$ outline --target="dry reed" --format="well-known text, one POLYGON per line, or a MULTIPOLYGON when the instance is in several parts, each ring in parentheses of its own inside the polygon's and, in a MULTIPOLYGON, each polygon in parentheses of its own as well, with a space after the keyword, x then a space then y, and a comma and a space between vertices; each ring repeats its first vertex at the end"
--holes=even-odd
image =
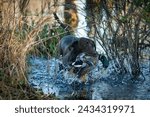
MULTIPOLYGON (((43 18, 45 17, 40 18, 38 22, 36 22, 36 24, 32 29, 27 32, 25 32, 25 36, 20 36, 20 35, 24 30, 24 25, 28 25, 25 21, 23 17, 21 15, 17 18, 14 14, 13 15, 10 9, 6 9, 8 10, 4 12, 7 13, 7 17, 4 16, 0 25, 1 30, 0 31, 0 99, 52 99, 52 97, 50 96, 46 96, 32 88, 28 85, 26 74, 27 69, 26 58, 30 50, 32 50, 34 46, 38 43, 41 43, 36 38, 38 33, 41 29, 45 22, 51 22, 51 18, 43 18), (20 33, 16 33, 17 30, 20 33)), ((1 7, 0 11, 3 11, 2 7, 1 7)), ((11 3, 8 5, 12 5, 11 3)))

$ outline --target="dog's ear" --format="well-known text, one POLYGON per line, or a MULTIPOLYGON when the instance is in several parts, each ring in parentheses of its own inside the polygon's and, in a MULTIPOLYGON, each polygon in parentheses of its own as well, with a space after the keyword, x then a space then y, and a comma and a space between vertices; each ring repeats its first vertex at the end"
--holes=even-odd
POLYGON ((74 41, 70 46, 70 48, 77 48, 79 43, 78 39, 77 41, 74 41))
POLYGON ((75 52, 78 50, 78 43, 80 42, 76 41, 72 43, 68 48, 66 52, 67 54, 68 52, 73 54, 75 52))

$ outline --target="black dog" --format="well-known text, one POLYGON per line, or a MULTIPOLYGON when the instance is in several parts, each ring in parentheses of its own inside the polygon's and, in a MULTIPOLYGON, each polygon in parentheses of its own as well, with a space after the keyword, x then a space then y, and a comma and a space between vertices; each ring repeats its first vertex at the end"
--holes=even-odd
POLYGON ((96 46, 94 42, 94 41, 91 40, 87 38, 81 37, 82 38, 78 38, 72 35, 69 35, 64 37, 60 40, 58 48, 59 50, 59 54, 62 55, 62 59, 63 65, 65 68, 70 69, 71 67, 75 67, 74 72, 77 73, 77 71, 80 71, 78 75, 79 75, 79 77, 90 71, 93 66, 95 66, 99 58, 103 64, 103 67, 106 68, 108 67, 109 63, 108 59, 103 55, 99 55, 96 50, 96 46))
POLYGON ((74 61, 75 63, 76 58, 79 54, 84 53, 89 56, 97 57, 96 47, 94 41, 91 40, 87 38, 78 38, 72 35, 69 35, 64 37, 60 40, 59 45, 59 52, 61 56, 62 54, 62 59, 64 67, 65 66, 71 65, 74 61))

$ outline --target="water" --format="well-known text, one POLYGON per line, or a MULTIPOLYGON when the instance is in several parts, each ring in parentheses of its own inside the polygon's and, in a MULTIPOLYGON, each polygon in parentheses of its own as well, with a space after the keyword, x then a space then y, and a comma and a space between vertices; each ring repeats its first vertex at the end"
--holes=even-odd
POLYGON ((128 74, 123 75, 119 75, 115 73, 112 66, 110 65, 106 70, 102 68, 102 64, 100 61, 98 64, 91 72, 87 74, 85 83, 83 83, 81 79, 77 78, 76 75, 64 70, 60 70, 60 66, 61 62, 60 60, 54 58, 50 59, 46 59, 37 57, 31 57, 27 60, 29 60, 29 76, 28 74, 29 83, 34 87, 40 89, 46 94, 53 94, 59 98, 60 99, 92 99, 96 100, 103 99, 150 99, 150 80, 149 75, 150 77, 149 65, 147 64, 147 60, 143 61, 141 65, 142 71, 145 78, 145 80, 144 81, 142 74, 139 78, 139 80, 131 80, 131 76, 128 74))
POLYGON ((70 72, 64 70, 60 70, 60 66, 61 62, 60 60, 54 58, 49 60, 37 57, 30 57, 29 60, 30 67, 29 68, 29 80, 30 84, 36 88, 41 89, 46 94, 53 94, 57 96, 58 98, 62 99, 69 98, 73 96, 81 97, 83 97, 79 94, 83 92, 85 87, 88 87, 88 83, 83 83, 81 79, 77 78, 75 74, 71 74, 70 72))

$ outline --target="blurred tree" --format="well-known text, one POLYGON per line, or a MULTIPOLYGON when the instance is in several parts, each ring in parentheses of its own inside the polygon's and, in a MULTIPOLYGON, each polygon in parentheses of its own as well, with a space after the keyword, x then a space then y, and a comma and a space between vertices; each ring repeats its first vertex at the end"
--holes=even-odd
POLYGON ((77 27, 78 23, 78 18, 76 5, 75 2, 74 4, 75 0, 65 0, 65 3, 64 8, 65 6, 64 11, 65 9, 64 13, 65 23, 69 25, 69 26, 73 28, 77 27))

